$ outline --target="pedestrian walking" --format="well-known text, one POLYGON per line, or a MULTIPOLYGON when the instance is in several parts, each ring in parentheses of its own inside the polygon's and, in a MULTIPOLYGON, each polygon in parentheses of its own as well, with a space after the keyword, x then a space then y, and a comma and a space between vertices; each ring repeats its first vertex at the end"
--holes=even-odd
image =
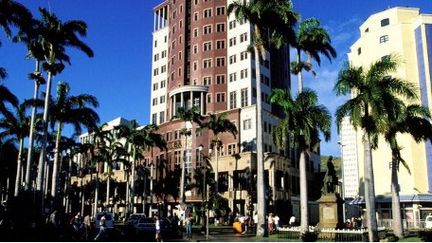
POLYGON ((186 237, 189 239, 193 238, 192 237, 192 220, 191 216, 187 216, 185 220, 186 233, 186 237))
POLYGON ((88 241, 89 239, 90 234, 91 230, 91 222, 90 215, 87 214, 84 218, 83 222, 85 233, 85 240, 88 241))
POLYGON ((279 223, 280 219, 278 215, 276 215, 273 217, 274 223, 274 230, 279 230, 279 223))
POLYGON ((273 213, 270 213, 268 217, 268 226, 269 232, 270 234, 274 232, 274 222, 273 213))
POLYGON ((96 241, 100 239, 105 236, 106 228, 106 221, 105 223, 106 219, 105 216, 102 216, 99 222, 99 227, 100 225, 99 232, 94 239, 96 241))
POLYGON ((162 241, 161 236, 160 225, 160 221, 158 216, 156 214, 155 216, 155 231, 156 229, 155 236, 155 240, 158 242, 162 241))

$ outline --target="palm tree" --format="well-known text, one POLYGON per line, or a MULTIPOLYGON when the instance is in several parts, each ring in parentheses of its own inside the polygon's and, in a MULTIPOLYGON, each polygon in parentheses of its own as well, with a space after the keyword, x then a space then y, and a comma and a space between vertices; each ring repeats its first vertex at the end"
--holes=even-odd
POLYGON ((331 62, 331 59, 336 57, 336 53, 335 49, 331 45, 331 40, 329 35, 325 29, 321 26, 319 21, 314 18, 310 18, 300 23, 296 35, 296 41, 292 44, 296 50, 297 54, 297 61, 292 63, 292 73, 298 76, 298 91, 302 93, 303 85, 302 74, 302 70, 312 71, 312 66, 311 59, 313 59, 320 65, 321 61, 320 54, 325 55, 331 62), (301 60, 302 51, 306 53, 307 57, 307 61, 305 62, 301 60))
POLYGON ((180 134, 184 136, 185 138, 183 161, 181 165, 181 169, 180 190, 180 204, 183 204, 185 200, 184 196, 185 178, 185 165, 187 158, 187 143, 188 137, 192 135, 191 134, 192 122, 194 122, 201 126, 201 120, 203 119, 201 115, 198 107, 192 107, 191 109, 187 109, 183 107, 179 107, 177 110, 176 115, 171 119, 179 119, 185 122, 185 127, 181 130, 180 134))
MULTIPOLYGON (((32 19, 32 15, 30 11, 25 7, 21 4, 15 1, 11 0, 0 0, 0 26, 3 30, 7 38, 11 38, 12 34, 11 28, 12 26, 20 28, 26 24, 32 19)), ((1 47, 1 40, 0 45, 1 47)))
POLYGON ((50 102, 51 120, 52 128, 57 124, 57 132, 54 153, 54 160, 53 164, 51 196, 56 199, 57 195, 57 182, 59 161, 58 163, 59 156, 60 140, 62 135, 62 131, 65 124, 72 124, 76 133, 81 134, 81 127, 84 126, 89 129, 93 129, 99 121, 99 116, 91 107, 97 108, 99 104, 96 97, 88 94, 82 94, 75 96, 71 96, 69 84, 65 82, 59 82, 57 89, 57 96, 55 101, 50 102))
POLYGON ((69 64, 69 58, 66 54, 65 47, 73 47, 84 52, 88 57, 93 57, 93 51, 84 43, 78 38, 77 34, 80 36, 85 36, 87 31, 87 26, 85 22, 76 20, 73 20, 65 22, 60 21, 54 14, 49 13, 46 9, 40 8, 39 10, 42 16, 42 20, 38 30, 40 37, 40 42, 44 51, 44 57, 46 62, 43 66, 47 72, 47 83, 44 106, 42 139, 41 150, 38 167, 39 171, 37 179, 37 190, 42 191, 43 170, 45 161, 47 138, 48 114, 49 100, 51 89, 52 77, 62 71, 64 67, 63 62, 65 59, 69 64))
MULTIPOLYGON (((215 172, 215 181, 218 182, 218 171, 219 155, 219 151, 218 149, 222 147, 222 142, 220 138, 220 135, 227 132, 232 134, 235 138, 238 132, 235 124, 230 121, 227 117, 228 113, 225 112, 218 115, 214 114, 210 114, 207 122, 204 122, 201 126, 201 128, 206 128, 212 131, 213 135, 212 143, 215 149, 215 159, 216 163, 215 172)), ((215 194, 219 193, 218 192, 218 183, 215 184, 215 194)))
MULTIPOLYGON (((403 236, 403 232, 401 212, 399 190, 399 186, 398 173, 400 164, 401 162, 410 174, 410 169, 406 162, 402 157, 400 152, 402 149, 398 144, 396 137, 398 133, 407 133, 411 135, 417 143, 427 139, 432 140, 432 126, 429 120, 431 117, 430 111, 428 109, 418 105, 410 105, 406 106, 402 100, 397 100, 399 103, 386 104, 392 106, 387 109, 391 111, 388 122, 388 130, 385 132, 384 137, 387 142, 390 146, 392 154, 391 175, 392 210, 393 220, 392 224, 393 232, 397 237, 402 238, 403 236)), ((375 138, 379 134, 374 134, 375 138)), ((378 140, 377 138, 372 140, 378 140)))
POLYGON ((340 71, 334 89, 337 95, 355 94, 352 98, 338 108, 336 112, 336 120, 339 132, 340 125, 344 116, 348 115, 354 128, 362 128, 364 136, 363 142, 364 150, 365 196, 367 215, 367 226, 369 233, 369 241, 375 241, 378 239, 377 232, 377 225, 375 213, 375 201, 374 180, 371 149, 371 134, 385 134, 389 129, 390 120, 394 117, 394 108, 386 109, 393 104, 400 104, 402 98, 412 100, 417 98, 416 90, 414 85, 400 79, 389 76, 389 73, 396 71, 398 64, 398 60, 393 54, 372 64, 367 71, 360 67, 356 67, 349 65, 340 71))
POLYGON ((283 108, 286 116, 287 117, 278 124, 276 131, 285 131, 275 135, 283 138, 276 139, 276 144, 280 147, 284 147, 279 141, 283 140, 288 131, 293 139, 296 145, 300 150, 299 168, 300 174, 300 189, 301 221, 301 231, 303 235, 308 231, 309 220, 308 211, 308 194, 306 168, 306 158, 312 149, 319 144, 319 131, 323 134, 326 141, 330 140, 331 119, 331 115, 325 106, 317 104, 318 98, 314 91, 307 89, 297 95, 296 99, 292 99, 289 90, 278 89, 274 89, 270 97, 271 103, 277 104, 283 108))
POLYGON ((137 159, 137 152, 140 152, 142 150, 147 151, 155 146, 162 150, 162 149, 166 149, 166 143, 160 134, 157 133, 158 128, 156 125, 152 124, 141 127, 138 127, 137 121, 133 120, 130 126, 119 126, 114 129, 119 130, 118 136, 126 139, 126 147, 130 147, 132 151, 131 173, 132 177, 130 181, 131 185, 131 197, 133 201, 135 194, 135 162, 137 159))
POLYGON ((291 1, 261 0, 242 1, 238 0, 231 3, 228 7, 228 14, 234 13, 237 20, 247 19, 252 24, 253 34, 253 48, 255 59, 256 95, 257 131, 256 137, 257 145, 256 154, 257 152, 257 186, 258 224, 257 236, 267 236, 267 227, 266 220, 264 171, 263 148, 262 118, 261 79, 260 60, 265 60, 268 29, 275 29, 270 34, 273 38, 269 42, 276 42, 279 47, 282 41, 291 40, 292 37, 285 38, 286 36, 293 35, 292 27, 297 21, 298 15, 292 11, 292 5, 291 1))
POLYGON ((16 96, 5 86, 1 84, 0 85, 0 114, 4 115, 2 116, 8 116, 6 115, 13 116, 13 115, 8 109, 5 103, 9 103, 11 105, 15 107, 18 107, 19 102, 16 96))
POLYGON ((20 189, 21 181, 22 158, 24 149, 24 138, 28 135, 29 127, 29 117, 26 116, 26 109, 27 105, 24 101, 16 110, 15 115, 7 115, 2 119, 0 119, 0 129, 3 129, 5 131, 2 131, 0 137, 12 136, 18 141, 19 147, 18 146, 17 168, 15 182, 14 196, 17 197, 19 193, 20 189))

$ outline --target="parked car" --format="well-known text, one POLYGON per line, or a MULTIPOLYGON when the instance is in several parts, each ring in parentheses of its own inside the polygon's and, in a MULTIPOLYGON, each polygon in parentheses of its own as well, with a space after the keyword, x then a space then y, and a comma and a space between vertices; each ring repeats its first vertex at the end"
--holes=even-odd
MULTIPOLYGON (((135 231, 138 236, 145 236, 143 237, 149 236, 153 237, 155 236, 156 228, 155 219, 153 218, 140 218, 137 222, 134 227, 135 231)), ((161 218, 160 220, 161 236, 166 239, 171 238, 171 239, 176 238, 179 236, 178 227, 175 226, 169 219, 165 218, 161 218)))
POLYGON ((135 214, 131 214, 128 218, 126 222, 127 225, 132 225, 132 226, 137 224, 139 220, 139 219, 144 218, 146 218, 146 215, 141 213, 137 213, 135 214))
POLYGON ((97 212, 95 216, 95 228, 99 229, 100 227, 100 221, 103 215, 104 217, 105 215, 105 224, 108 229, 113 228, 114 228, 114 214, 110 212, 97 212))

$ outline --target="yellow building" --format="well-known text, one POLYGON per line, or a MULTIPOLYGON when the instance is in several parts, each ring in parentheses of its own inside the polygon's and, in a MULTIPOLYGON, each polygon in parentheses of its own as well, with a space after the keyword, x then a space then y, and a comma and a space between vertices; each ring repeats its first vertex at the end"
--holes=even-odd
MULTIPOLYGON (((432 71, 432 14, 422 14, 418 8, 396 7, 371 15, 360 27, 360 38, 351 46, 351 50, 348 54, 349 60, 352 65, 367 68, 374 62, 387 55, 395 54, 400 57, 401 63, 394 75, 418 85, 420 91, 419 95, 421 104, 427 107, 432 107, 431 79, 432 71)), ((405 211, 405 218, 408 225, 418 226, 421 219, 432 210, 432 197, 430 193, 432 189, 432 148, 431 143, 427 142, 416 143, 409 135, 398 135, 398 144, 403 148, 401 152, 411 171, 411 175, 402 165, 399 171, 400 192, 402 207, 405 211)), ((385 140, 381 138, 377 149, 373 151, 373 163, 375 186, 379 213, 378 218, 382 220, 391 217, 391 195, 391 173, 390 169, 391 151, 385 140)), ((360 184, 359 193, 363 193, 362 183, 364 175, 363 166, 364 157, 362 139, 362 135, 359 130, 356 137, 357 141, 357 155, 360 184)))

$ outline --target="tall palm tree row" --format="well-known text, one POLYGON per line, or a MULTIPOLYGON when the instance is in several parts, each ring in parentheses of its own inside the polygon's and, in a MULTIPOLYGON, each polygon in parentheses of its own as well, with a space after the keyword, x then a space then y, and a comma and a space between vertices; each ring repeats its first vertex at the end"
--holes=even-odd
MULTIPOLYGON (((118 132, 118 136, 121 138, 125 138, 126 142, 126 148, 130 147, 132 155, 131 165, 131 169, 130 190, 130 194, 129 199, 133 200, 135 196, 136 166, 137 157, 137 153, 147 151, 154 147, 157 147, 162 150, 166 148, 166 143, 160 134, 157 133, 158 128, 156 125, 152 124, 141 127, 138 127, 137 121, 133 120, 130 126, 126 126, 122 125, 115 128, 118 132)), ((133 205, 133 201, 128 203, 133 205)), ((129 209, 131 208, 131 205, 128 205, 129 209)))
POLYGON ((281 42, 292 39, 292 37, 286 38, 286 33, 292 34, 293 27, 297 20, 297 15, 292 9, 292 5, 291 1, 263 0, 257 0, 243 1, 237 0, 228 5, 228 16, 233 12, 237 20, 245 19, 252 24, 253 36, 253 48, 255 63, 256 105, 257 127, 256 141, 257 165, 257 201, 258 223, 257 236, 267 236, 267 232, 265 200, 264 165, 263 153, 262 110, 261 85, 261 79, 260 60, 266 60, 266 47, 271 43, 276 43, 281 47, 281 42), (275 37, 269 40, 268 37, 275 37), (273 30, 270 34, 268 30, 273 30))
POLYGON ((85 43, 80 40, 78 36, 85 36, 87 31, 87 26, 84 21, 74 20, 63 22, 57 18, 56 14, 49 13, 46 9, 40 8, 39 10, 42 18, 37 29, 40 35, 39 40, 44 51, 45 63, 42 65, 47 72, 47 85, 45 95, 43 118, 42 124, 43 130, 40 158, 39 159, 37 183, 37 190, 42 191, 43 174, 43 170, 45 162, 47 137, 49 97, 50 98, 52 78, 63 70, 64 66, 63 61, 70 63, 69 58, 66 53, 66 47, 72 47, 84 52, 88 57, 93 57, 93 52, 85 43))
MULTIPOLYGON (((319 136, 320 131, 324 135, 324 139, 328 142, 330 138, 331 120, 331 115, 325 106, 318 104, 318 97, 314 91, 307 89, 299 93, 295 99, 292 98, 289 90, 281 89, 274 89, 270 97, 270 102, 278 105, 284 109, 285 117, 277 126, 276 131, 284 131, 280 133, 274 132, 276 144, 283 149, 285 143, 277 141, 285 141, 285 134, 289 133, 295 144, 300 150, 300 158, 299 165, 306 165, 306 158, 314 147, 318 145, 320 141, 319 136)), ((301 186, 300 191, 301 199, 300 203, 301 211, 301 231, 303 235, 308 232, 309 220, 307 198, 307 186, 301 186)), ((306 177, 306 168, 300 166, 300 176, 306 177)))
POLYGON ((340 71, 334 89, 337 95, 347 95, 352 94, 352 98, 336 109, 336 122, 339 130, 343 117, 349 116, 352 124, 355 129, 361 128, 364 135, 363 141, 364 151, 365 191, 365 197, 367 213, 367 226, 369 233, 369 241, 375 241, 378 239, 377 230, 377 223, 375 213, 375 196, 371 146, 371 135, 376 134, 383 135, 391 130, 392 119, 396 118, 396 114, 403 110, 395 109, 403 103, 400 99, 409 100, 415 100, 417 96, 416 90, 413 84, 389 75, 397 70, 398 63, 398 59, 395 55, 390 55, 379 60, 371 64, 367 70, 360 67, 349 65, 340 71))
POLYGON ((99 123, 99 115, 91 108, 96 108, 99 104, 96 97, 88 94, 81 94, 76 96, 70 95, 70 88, 68 83, 64 82, 58 82, 57 95, 55 100, 50 102, 50 108, 51 114, 50 118, 52 127, 57 126, 54 154, 52 178, 51 196, 56 199, 57 195, 57 184, 59 160, 59 153, 62 131, 65 124, 70 124, 74 126, 75 133, 80 134, 83 126, 90 130, 95 128, 97 123, 99 123))

